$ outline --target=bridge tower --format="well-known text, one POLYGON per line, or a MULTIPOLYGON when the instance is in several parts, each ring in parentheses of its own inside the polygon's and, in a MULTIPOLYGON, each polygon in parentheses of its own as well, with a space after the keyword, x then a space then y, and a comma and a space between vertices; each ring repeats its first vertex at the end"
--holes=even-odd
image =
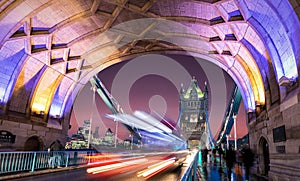
POLYGON ((202 147, 211 145, 212 141, 211 133, 208 121, 208 90, 206 82, 205 84, 204 92, 203 93, 198 85, 198 83, 194 76, 187 90, 185 91, 182 84, 179 94, 180 96, 179 104, 180 102, 180 110, 179 119, 177 123, 185 135, 189 148, 198 147, 202 148, 202 147))

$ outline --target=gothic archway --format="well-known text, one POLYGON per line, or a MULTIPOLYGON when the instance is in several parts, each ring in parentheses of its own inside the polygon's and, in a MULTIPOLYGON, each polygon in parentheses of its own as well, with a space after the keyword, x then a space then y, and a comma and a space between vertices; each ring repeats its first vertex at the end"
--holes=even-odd
POLYGON ((29 138, 28 138, 25 143, 24 146, 24 151, 38 151, 43 150, 43 141, 37 136, 33 136, 29 138))
POLYGON ((261 137, 259 141, 258 155, 259 159, 259 173, 263 175, 267 176, 270 169, 269 163, 270 165, 269 150, 269 144, 267 140, 263 137, 261 137))

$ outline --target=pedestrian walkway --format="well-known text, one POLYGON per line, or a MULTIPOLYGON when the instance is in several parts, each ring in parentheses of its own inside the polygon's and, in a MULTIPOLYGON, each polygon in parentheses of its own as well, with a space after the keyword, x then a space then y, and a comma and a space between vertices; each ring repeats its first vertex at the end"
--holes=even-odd
MULTIPOLYGON (((227 172, 226 166, 225 165, 221 167, 219 166, 215 166, 211 163, 208 163, 207 166, 199 166, 199 170, 198 172, 200 175, 200 181, 228 181, 227 172)), ((232 181, 244 181, 245 179, 245 175, 242 173, 245 173, 244 169, 240 170, 241 174, 236 174, 233 168, 231 179, 232 177, 232 181)), ((258 177, 257 175, 251 174, 250 176, 250 180, 253 181, 266 181, 268 180, 262 177, 258 177)))

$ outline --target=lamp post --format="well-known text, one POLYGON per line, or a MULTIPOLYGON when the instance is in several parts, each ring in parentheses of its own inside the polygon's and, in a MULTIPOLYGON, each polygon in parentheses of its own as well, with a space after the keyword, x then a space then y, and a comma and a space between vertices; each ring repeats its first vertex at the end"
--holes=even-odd
POLYGON ((229 137, 231 137, 231 135, 229 134, 227 134, 226 137, 227 151, 229 148, 229 137))
MULTIPOLYGON (((116 123, 115 128, 115 149, 117 147, 117 143, 118 131, 118 123, 117 119, 114 119, 115 123, 116 123)), ((120 112, 121 108, 120 110, 120 106, 118 103, 117 107, 117 111, 120 112)))
MULTIPOLYGON (((92 131, 91 132, 92 128, 92 122, 93 112, 93 108, 92 110, 91 108, 90 123, 89 127, 88 142, 88 148, 90 148, 91 140, 91 139, 92 135, 91 137, 92 131)), ((95 103, 95 98, 96 86, 94 85, 92 85, 91 89, 93 92, 92 104, 92 109, 93 107, 95 103)))
POLYGON ((232 116, 234 121, 234 147, 236 151, 237 149, 237 140, 236 127, 236 121, 237 115, 236 114, 232 114, 234 115, 232 116))
POLYGON ((118 122, 115 118, 114 120, 116 124, 115 127, 116 125, 115 132, 115 148, 117 148, 117 138, 118 126, 118 122))
POLYGON ((131 151, 133 148, 133 136, 132 132, 129 136, 131 139, 131 151))

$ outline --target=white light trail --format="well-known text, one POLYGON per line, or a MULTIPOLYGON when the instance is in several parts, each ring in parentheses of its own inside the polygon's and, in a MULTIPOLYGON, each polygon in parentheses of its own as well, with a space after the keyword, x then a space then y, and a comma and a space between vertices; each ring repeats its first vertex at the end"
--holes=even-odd
POLYGON ((146 122, 167 133, 172 133, 172 130, 168 127, 155 118, 148 114, 144 112, 140 111, 136 111, 135 110, 134 115, 139 118, 145 122, 146 122))

